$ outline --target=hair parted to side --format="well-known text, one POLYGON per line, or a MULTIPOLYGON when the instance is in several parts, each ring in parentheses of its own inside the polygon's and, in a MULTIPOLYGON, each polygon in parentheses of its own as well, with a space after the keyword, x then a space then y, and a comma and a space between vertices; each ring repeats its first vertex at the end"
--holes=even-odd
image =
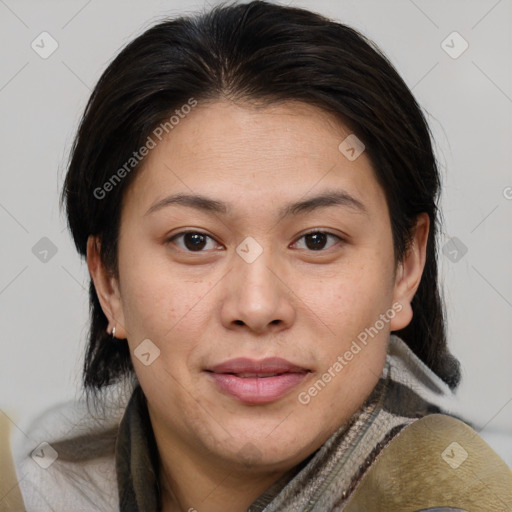
MULTIPOLYGON (((144 162, 139 163, 102 198, 96 193, 146 142, 152 131, 193 98, 198 102, 209 100, 256 101, 268 104, 293 100, 310 104, 333 114, 363 142, 387 201, 391 222, 396 263, 406 255, 417 216, 424 211, 429 215, 430 225, 424 274, 412 303, 413 319, 407 327, 396 332, 421 360, 454 389, 460 380, 459 364, 447 349, 444 311, 438 280, 437 254, 439 174, 428 125, 421 110, 407 86, 378 47, 355 29, 304 9, 277 5, 257 0, 248 3, 222 4, 198 15, 161 21, 130 42, 108 66, 91 94, 73 144, 61 199, 66 208, 68 224, 78 251, 85 258, 88 235, 97 235, 101 246, 101 258, 107 269, 118 278, 117 253, 122 201, 125 192, 144 162)), ((84 366, 83 384, 87 391, 97 391, 134 371, 126 341, 113 341, 106 331, 107 323, 91 279, 90 288, 90 328, 84 366)))

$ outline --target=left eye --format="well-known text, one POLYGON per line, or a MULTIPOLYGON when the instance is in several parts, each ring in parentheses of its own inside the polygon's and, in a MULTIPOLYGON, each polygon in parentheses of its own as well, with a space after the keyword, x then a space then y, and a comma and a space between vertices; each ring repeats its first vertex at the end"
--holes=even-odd
MULTIPOLYGON (((337 240, 335 241, 344 241, 340 237, 331 233, 323 231, 312 231, 305 234, 298 239, 300 240, 305 239, 306 248, 315 251, 325 249, 325 245, 329 237, 337 240)), ((336 244, 332 244, 329 248, 336 244)))

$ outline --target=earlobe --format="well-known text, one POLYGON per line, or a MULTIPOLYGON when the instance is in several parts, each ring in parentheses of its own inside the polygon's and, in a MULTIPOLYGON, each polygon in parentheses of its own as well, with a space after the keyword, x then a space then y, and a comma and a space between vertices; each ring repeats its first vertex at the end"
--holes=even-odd
POLYGON ((116 278, 111 273, 106 270, 101 258, 101 246, 97 237, 91 235, 88 239, 87 244, 87 263, 90 275, 95 287, 97 296, 103 311, 109 322, 107 330, 110 334, 114 326, 116 338, 123 339, 127 338, 119 288, 116 278))
POLYGON ((429 217, 427 213, 422 213, 417 218, 416 224, 409 248, 405 257, 399 264, 396 273, 393 303, 400 303, 402 307, 401 311, 390 321, 390 327, 392 331, 403 329, 411 322, 413 314, 411 303, 420 283, 424 268, 426 259, 426 252, 430 222, 429 217))

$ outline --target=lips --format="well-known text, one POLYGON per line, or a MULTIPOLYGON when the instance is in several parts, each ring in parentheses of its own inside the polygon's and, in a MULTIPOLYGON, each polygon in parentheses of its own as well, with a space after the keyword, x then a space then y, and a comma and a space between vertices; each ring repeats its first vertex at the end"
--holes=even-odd
POLYGON ((258 374, 278 374, 295 372, 295 373, 308 371, 307 369, 293 364, 283 358, 273 357, 258 361, 247 358, 238 358, 226 361, 210 368, 207 370, 216 373, 247 374, 257 375, 258 374))
POLYGON ((284 359, 275 357, 258 361, 245 358, 232 359, 207 369, 210 377, 220 391, 243 402, 251 404, 262 404, 275 401, 287 394, 303 380, 309 372, 308 369, 291 363, 284 359))

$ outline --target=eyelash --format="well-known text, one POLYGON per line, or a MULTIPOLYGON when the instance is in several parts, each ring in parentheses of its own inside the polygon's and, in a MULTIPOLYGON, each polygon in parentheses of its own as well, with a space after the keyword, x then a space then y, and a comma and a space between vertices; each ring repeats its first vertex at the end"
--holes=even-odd
MULTIPOLYGON (((337 239, 341 242, 346 242, 343 238, 328 231, 316 230, 312 230, 305 233, 299 237, 295 243, 307 236, 307 235, 316 234, 318 233, 333 237, 337 239)), ((187 230, 176 234, 166 240, 167 243, 172 242, 176 239, 190 233, 203 235, 209 239, 214 240, 212 237, 203 232, 195 230, 187 230)), ((337 244, 327 248, 327 249, 312 250, 308 250, 308 252, 317 252, 319 253, 324 252, 337 244)), ((205 250, 191 251, 186 248, 181 248, 180 248, 187 252, 192 253, 197 253, 206 252, 205 250)))

